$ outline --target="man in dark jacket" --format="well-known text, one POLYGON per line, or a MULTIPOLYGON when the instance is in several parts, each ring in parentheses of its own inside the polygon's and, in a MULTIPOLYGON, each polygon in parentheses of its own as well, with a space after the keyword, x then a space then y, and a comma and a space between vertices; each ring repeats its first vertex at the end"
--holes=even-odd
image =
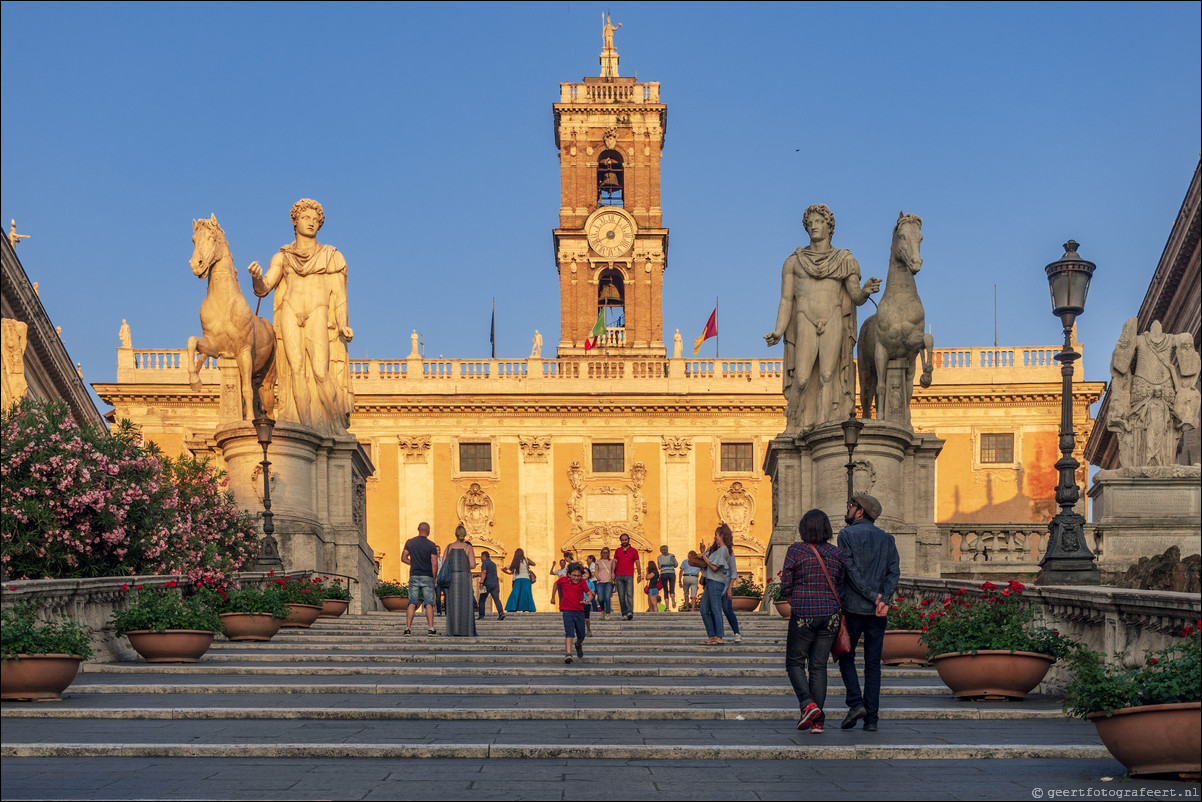
POLYGON ((899 554, 893 537, 873 524, 882 512, 880 501, 868 494, 855 494, 848 504, 845 519, 848 525, 838 534, 838 546, 844 557, 846 573, 841 593, 841 603, 852 650, 839 659, 839 667, 846 690, 846 704, 849 710, 841 725, 843 729, 853 728, 857 721, 864 720, 865 731, 877 731, 881 680, 881 656, 889 601, 895 592, 900 576, 899 554), (865 681, 862 695, 855 665, 855 649, 862 633, 864 637, 865 681))

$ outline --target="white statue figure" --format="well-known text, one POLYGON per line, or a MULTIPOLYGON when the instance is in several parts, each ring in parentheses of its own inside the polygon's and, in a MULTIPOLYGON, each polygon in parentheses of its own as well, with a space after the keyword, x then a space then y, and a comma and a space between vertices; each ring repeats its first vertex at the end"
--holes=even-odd
POLYGON ((681 335, 678 328, 676 328, 673 340, 673 358, 681 358, 683 350, 683 343, 681 335))
POLYGON ((785 433, 796 434, 828 421, 846 419, 854 406, 853 346, 856 340, 856 309, 881 287, 879 279, 872 277, 860 286, 860 267, 850 251, 831 247, 835 221, 834 215, 824 203, 808 207, 803 216, 803 225, 810 237, 810 245, 797 249, 783 264, 781 297, 774 331, 763 336, 770 347, 785 339, 783 390, 787 403, 785 433))
POLYGON ((408 356, 409 359, 420 358, 420 352, 419 335, 415 328, 411 334, 411 350, 408 356))
POLYGON ((122 348, 132 348, 132 338, 130 326, 128 324, 126 319, 123 319, 119 331, 119 339, 122 348))
POLYGON ((353 402, 350 387, 345 344, 351 342, 354 334, 348 323, 347 302, 347 266, 344 257, 332 246, 318 243, 315 236, 324 223, 324 211, 317 201, 302 198, 290 210, 296 238, 273 256, 265 275, 257 261, 250 265, 255 294, 261 297, 274 290, 274 325, 283 356, 276 359, 279 378, 277 418, 307 425, 326 435, 345 435, 353 402))
POLYGON ((536 330, 532 339, 532 349, 530 355, 531 358, 541 357, 541 351, 543 343, 543 339, 542 336, 538 330, 536 330))
POLYGON ((1116 433, 1119 445, 1119 459, 1121 467, 1170 466, 1175 464, 1178 447, 1183 433, 1198 426, 1201 397, 1196 385, 1200 366, 1199 357, 1189 334, 1170 334, 1163 332, 1160 321, 1153 321, 1147 333, 1137 334, 1138 318, 1130 318, 1124 325, 1111 360, 1112 383, 1107 428, 1116 433))

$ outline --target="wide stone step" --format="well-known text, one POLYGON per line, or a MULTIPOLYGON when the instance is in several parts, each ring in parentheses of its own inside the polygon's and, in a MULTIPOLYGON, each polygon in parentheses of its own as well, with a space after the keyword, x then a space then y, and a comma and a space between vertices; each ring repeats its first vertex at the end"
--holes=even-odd
MULTIPOLYGON (((114 674, 152 674, 163 673, 200 676, 241 675, 347 676, 367 674, 382 676, 412 676, 419 675, 472 677, 489 676, 562 676, 564 666, 560 657, 532 663, 515 663, 508 665, 462 663, 453 665, 442 661, 416 661, 410 665, 387 665, 363 663, 339 665, 280 663, 261 665, 226 665, 219 662, 206 661, 190 665, 143 664, 137 663, 105 664, 101 673, 86 667, 80 673, 81 679, 95 673, 114 674)), ((589 663, 574 663, 577 672, 595 677, 694 677, 700 675, 732 679, 749 678, 781 678, 784 672, 782 667, 749 668, 739 664, 721 663, 676 667, 636 667, 616 665, 622 662, 597 660, 589 663)), ((946 687, 940 685, 943 693, 948 693, 946 687)))

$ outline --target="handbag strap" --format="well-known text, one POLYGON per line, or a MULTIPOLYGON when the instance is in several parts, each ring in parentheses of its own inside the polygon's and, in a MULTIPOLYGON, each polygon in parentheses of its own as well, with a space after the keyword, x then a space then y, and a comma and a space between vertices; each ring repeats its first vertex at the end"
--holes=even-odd
POLYGON ((806 543, 810 548, 819 562, 822 571, 830 589, 835 597, 836 601, 841 603, 840 597, 834 586, 824 562, 815 545, 811 543, 806 543))

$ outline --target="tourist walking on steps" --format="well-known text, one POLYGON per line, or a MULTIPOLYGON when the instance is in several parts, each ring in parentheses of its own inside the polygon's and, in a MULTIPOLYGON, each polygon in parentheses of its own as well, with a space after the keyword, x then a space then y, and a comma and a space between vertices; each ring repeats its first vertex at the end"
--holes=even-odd
POLYGON ((725 594, 728 579, 729 555, 733 548, 733 535, 728 525, 722 524, 716 528, 712 545, 702 553, 690 552, 690 562, 702 566, 703 592, 701 603, 701 613, 708 637, 698 645, 722 645, 724 634, 722 619, 722 599, 725 594))
POLYGON ((615 587, 619 600, 621 614, 625 620, 633 620, 634 614, 634 591, 636 572, 638 581, 642 582, 642 569, 639 559, 639 552, 630 546, 630 538, 628 534, 624 533, 619 537, 620 545, 615 554, 615 587))
POLYGON ((549 604, 554 605, 555 584, 559 578, 561 578, 567 574, 567 565, 568 561, 562 558, 558 561, 558 565, 553 567, 549 574, 552 588, 552 595, 549 604))
POLYGON ((646 585, 647 611, 653 613, 658 612, 659 596, 661 588, 659 571, 654 560, 647 563, 646 585))
POLYGON ((819 734, 823 732, 825 717, 823 710, 827 691, 827 665, 840 620, 840 591, 844 582, 845 568, 842 553, 831 543, 832 529, 828 516, 820 510, 812 509, 804 515, 799 524, 800 541, 791 545, 786 554, 781 574, 781 592, 791 605, 786 651, 786 670, 799 704, 800 714, 797 729, 819 734))
POLYGON ((535 563, 525 557, 523 549, 519 548, 515 550, 513 559, 510 565, 501 568, 505 572, 514 576, 513 584, 505 606, 505 612, 536 612, 532 588, 532 575, 529 568, 535 567, 535 563))
POLYGON ((681 567, 680 577, 681 581, 681 610, 694 611, 698 610, 698 593, 700 573, 701 569, 687 560, 681 567))
POLYGON ((676 608, 675 585, 675 575, 678 565, 677 558, 669 552, 667 545, 661 545, 659 554, 656 559, 657 566, 659 571, 662 590, 662 597, 668 611, 676 608))
POLYGON ((841 592, 841 605, 852 650, 839 659, 839 668, 846 690, 846 704, 849 710, 841 725, 843 729, 853 728, 858 720, 864 720, 864 730, 874 732, 878 729, 881 676, 881 657, 889 602, 896 590, 900 576, 899 557, 894 538, 873 524, 882 512, 880 501, 868 494, 855 494, 848 503, 845 519, 848 525, 838 534, 838 546, 845 561, 846 577, 841 592), (864 638, 864 687, 862 695, 855 665, 855 648, 862 634, 864 638))
POLYGON ((464 526, 458 525, 455 531, 456 540, 445 548, 444 555, 450 575, 450 584, 447 590, 446 601, 446 630, 448 635, 462 637, 467 636, 476 637, 476 631, 472 587, 472 573, 477 565, 473 545, 466 540, 467 532, 464 526))
POLYGON ((426 619, 428 624, 428 635, 438 635, 433 623, 434 615, 435 584, 436 560, 440 548, 429 539, 430 527, 428 523, 423 522, 418 525, 418 535, 408 540, 403 549, 401 559, 403 563, 410 566, 405 635, 410 635, 418 601, 424 602, 426 619))
POLYGON ((587 561, 585 565, 586 577, 590 590, 593 594, 593 601, 589 608, 590 610, 599 611, 600 609, 597 603, 596 584, 596 558, 591 554, 586 557, 587 561))
POLYGON ((583 659, 583 643, 586 637, 586 606, 591 602, 591 594, 588 589, 584 567, 578 562, 572 562, 567 567, 566 576, 558 578, 553 588, 551 600, 553 604, 557 593, 564 627, 565 665, 573 662, 573 646, 576 659, 583 659))
POLYGON ((614 573, 616 566, 616 561, 611 558, 609 547, 601 548, 600 556, 594 565, 594 575, 596 586, 597 607, 606 619, 612 612, 612 594, 614 586, 614 573))
POLYGON ((726 620, 730 625, 736 643, 741 642, 741 632, 738 620, 733 609, 733 589, 738 580, 737 565, 732 546, 728 559, 727 585, 722 598, 722 610, 726 620))
POLYGON ((495 607, 498 613, 498 620, 505 620, 505 612, 500 599, 500 586, 497 565, 491 559, 489 551, 482 551, 480 566, 481 590, 477 604, 478 620, 485 617, 487 599, 491 596, 495 607))

